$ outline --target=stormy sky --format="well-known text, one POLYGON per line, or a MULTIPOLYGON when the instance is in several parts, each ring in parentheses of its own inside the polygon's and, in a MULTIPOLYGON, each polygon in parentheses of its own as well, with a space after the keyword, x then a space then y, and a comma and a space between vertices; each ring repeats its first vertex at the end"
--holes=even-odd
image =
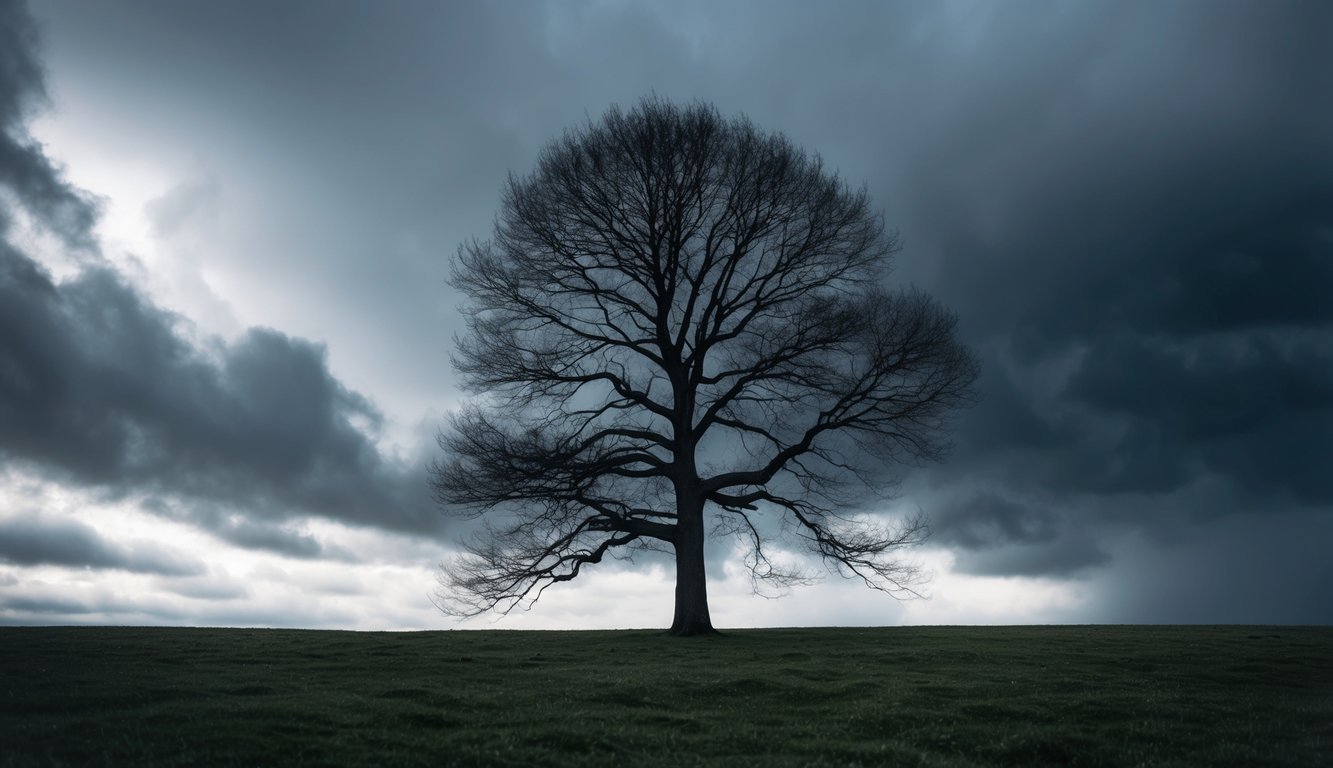
MULTIPOLYGON (((462 402, 447 357, 462 320, 445 277, 459 242, 489 233, 506 173, 527 173, 544 143, 574 124, 647 96, 708 101, 818 153, 852 185, 864 184, 904 243, 892 279, 930 292, 959 313, 961 333, 983 361, 982 402, 960 417, 949 462, 910 472, 884 515, 926 512, 935 534, 917 557, 934 573, 929 600, 900 603, 835 577, 775 601, 756 597, 740 564, 716 547, 708 576, 718 626, 937 623, 1165 622, 1333 623, 1333 605, 1333 283, 1333 5, 1325 2, 700 3, 0 2, 0 624, 212 624, 387 629, 456 627, 431 606, 435 567, 461 531, 430 502, 425 473, 443 417, 462 402)), ((560 627, 666 626, 673 573, 660 562, 603 565, 577 583, 552 589, 534 611, 463 626, 560 627)))

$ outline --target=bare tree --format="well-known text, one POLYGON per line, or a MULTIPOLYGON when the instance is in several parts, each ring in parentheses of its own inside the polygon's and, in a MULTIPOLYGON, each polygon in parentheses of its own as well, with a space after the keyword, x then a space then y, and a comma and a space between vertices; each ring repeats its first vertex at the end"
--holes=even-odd
POLYGON ((456 513, 486 519, 464 554, 441 566, 441 608, 457 615, 510 610, 609 555, 641 548, 674 550, 676 569, 674 635, 713 633, 705 583, 705 512, 718 521, 714 533, 740 533, 752 548, 746 562, 758 579, 792 580, 801 575, 777 566, 765 548, 775 520, 841 572, 894 595, 913 594, 918 572, 895 557, 927 533, 919 517, 889 527, 846 511, 861 492, 891 487, 893 465, 939 459, 950 412, 970 399, 977 369, 973 355, 955 339, 955 317, 927 296, 881 286, 896 243, 867 199, 781 135, 762 132, 746 119, 725 119, 710 105, 679 106, 651 97, 627 112, 616 108, 546 146, 531 176, 509 178, 491 241, 465 243, 454 262, 452 283, 467 295, 468 333, 458 341, 454 364, 476 398, 439 437, 446 456, 432 467, 436 499, 456 513))

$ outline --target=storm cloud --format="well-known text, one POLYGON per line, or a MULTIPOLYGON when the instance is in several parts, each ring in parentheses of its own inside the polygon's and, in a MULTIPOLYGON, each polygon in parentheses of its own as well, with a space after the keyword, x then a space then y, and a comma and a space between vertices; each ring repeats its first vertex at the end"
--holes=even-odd
POLYGON ((412 479, 406 469, 385 462, 364 430, 374 430, 381 417, 368 399, 346 389, 328 373, 323 347, 270 329, 252 329, 233 344, 215 341, 208 350, 195 349, 176 330, 179 319, 153 306, 108 268, 89 269, 60 284, 23 256, 7 248, 0 256, 0 377, 0 452, 62 473, 70 480, 115 491, 176 494, 258 508, 280 517, 310 513, 350 522, 419 531, 433 529, 439 518, 408 492, 412 479))
MULTIPOLYGON (((197 343, 188 320, 159 307, 98 254, 90 230, 98 212, 88 196, 71 186, 25 130, 30 111, 45 95, 32 23, 18 4, 4 3, 0 23, 0 187, 11 194, 0 202, 0 458, 9 466, 28 467, 57 480, 97 489, 107 497, 185 498, 194 504, 150 504, 147 508, 174 511, 236 544, 312 558, 324 552, 315 540, 277 525, 305 515, 416 533, 439 533, 440 516, 427 499, 424 470, 405 460, 384 458, 373 440, 383 417, 368 399, 342 385, 329 371, 324 346, 267 328, 251 328, 233 342, 208 337, 197 343), (27 214, 69 247, 88 250, 83 269, 58 281, 11 237, 15 214, 27 214)), ((73 562, 42 542, 50 538, 27 528, 5 531, 5 554, 13 562, 73 562)), ((88 566, 130 562, 98 543, 89 529, 71 529, 66 555, 82 552, 88 566)), ((153 211, 157 225, 169 228, 189 200, 153 211)))
MULTIPOLYGON (((89 197, 67 185, 37 142, 27 134, 27 121, 46 98, 42 66, 38 54, 36 26, 20 2, 0 2, 0 188, 6 188, 19 198, 27 211, 64 237, 69 245, 91 247, 90 229, 96 216, 96 210, 89 197)), ((7 205, 0 203, 0 230, 8 228, 11 211, 7 205)))
POLYGON ((173 330, 179 320, 154 307, 107 269, 91 269, 59 285, 32 262, 8 248, 0 254, 0 456, 32 465, 63 479, 112 493, 182 496, 197 503, 172 507, 236 544, 314 557, 322 552, 314 540, 255 522, 238 523, 199 501, 214 501, 269 522, 312 514, 351 523, 415 532, 438 531, 440 517, 426 498, 424 472, 383 459, 363 428, 373 429, 380 417, 370 402, 341 386, 327 371, 322 347, 266 329, 253 329, 235 344, 216 343, 210 353, 195 349, 173 330))
POLYGON ((956 226, 930 234, 941 264, 940 287, 965 309, 965 325, 987 358, 986 402, 964 420, 954 464, 936 475, 970 478, 973 493, 955 493, 936 518, 942 537, 962 548, 961 566, 987 572, 1066 571, 1072 563, 1103 564, 1107 555, 1089 541, 1124 527, 1177 532, 1181 516, 1199 524, 1226 515, 1321 517, 1329 515, 1333 486, 1325 468, 1333 451, 1333 105, 1327 98, 1333 73, 1321 31, 1333 24, 1327 5, 1220 3, 1199 16, 1176 4, 1120 4, 1113 10, 1069 14, 1053 35, 1013 20, 989 40, 1026 43, 1017 60, 983 46, 975 55, 993 57, 997 69, 983 94, 962 94, 953 128, 931 139, 913 174, 929 206, 951 210, 956 226), (1050 557, 1039 549, 1057 539, 1066 557, 1050 557))

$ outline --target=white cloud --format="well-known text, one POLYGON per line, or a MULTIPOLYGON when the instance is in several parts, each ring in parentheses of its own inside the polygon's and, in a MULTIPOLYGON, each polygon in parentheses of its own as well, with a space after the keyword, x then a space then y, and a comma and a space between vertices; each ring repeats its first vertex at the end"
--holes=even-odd
POLYGON ((434 566, 424 558, 428 546, 399 541, 401 556, 393 557, 392 535, 320 522, 310 526, 318 537, 359 556, 364 548, 366 562, 306 560, 233 546, 194 527, 142 510, 133 499, 110 501, 11 471, 0 485, 0 506, 23 505, 28 519, 74 522, 94 530, 101 540, 130 550, 147 542, 157 551, 187 554, 204 562, 205 573, 181 576, 135 573, 115 568, 41 564, 22 567, 0 565, 0 623, 41 623, 173 624, 223 626, 296 626, 367 629, 422 629, 447 627, 448 622, 436 613, 428 597, 434 585, 434 566))

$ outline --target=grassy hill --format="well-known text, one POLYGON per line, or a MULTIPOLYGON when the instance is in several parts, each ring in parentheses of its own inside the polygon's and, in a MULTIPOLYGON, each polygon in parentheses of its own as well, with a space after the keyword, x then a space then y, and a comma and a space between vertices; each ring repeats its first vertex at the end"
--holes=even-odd
POLYGON ((1333 758, 1333 629, 1280 627, 1093 627, 1056 627, 737 630, 719 637, 678 639, 650 631, 596 632, 477 631, 394 633, 275 630, 121 628, 0 628, 0 766, 221 765, 631 765, 843 766, 848 765, 1327 765, 1333 758))

